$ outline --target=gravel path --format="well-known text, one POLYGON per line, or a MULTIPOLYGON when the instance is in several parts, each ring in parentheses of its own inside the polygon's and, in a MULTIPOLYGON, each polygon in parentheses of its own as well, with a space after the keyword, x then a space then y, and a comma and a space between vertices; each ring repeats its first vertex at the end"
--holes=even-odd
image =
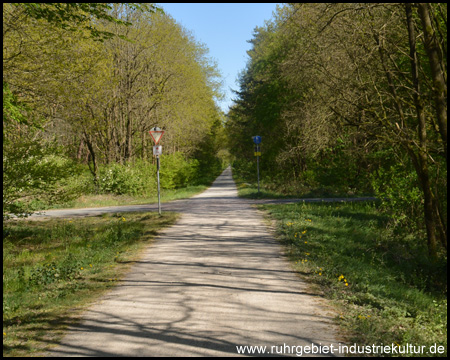
MULTIPOLYGON (((331 320, 334 315, 327 309, 325 300, 309 292, 306 284, 291 270, 279 244, 268 231, 259 213, 251 205, 251 201, 238 198, 236 188, 231 176, 231 170, 227 169, 208 190, 188 200, 176 201, 164 205, 163 210, 183 211, 183 215, 177 223, 161 232, 153 245, 149 246, 141 260, 134 264, 127 276, 109 293, 84 313, 82 321, 70 328, 60 344, 52 349, 49 356, 238 356, 238 346, 265 346, 265 355, 274 356, 295 355, 300 352, 326 349, 320 356, 339 356, 337 349, 339 344, 337 330, 331 320), (334 344, 334 355, 325 347, 334 344)), ((140 211, 154 210, 154 206, 142 205, 140 211)), ((249 353, 248 347, 243 355, 249 356, 263 355, 249 353)), ((111 211, 116 211, 117 207, 110 207, 111 211)), ((79 210, 81 216, 86 209, 79 210)))

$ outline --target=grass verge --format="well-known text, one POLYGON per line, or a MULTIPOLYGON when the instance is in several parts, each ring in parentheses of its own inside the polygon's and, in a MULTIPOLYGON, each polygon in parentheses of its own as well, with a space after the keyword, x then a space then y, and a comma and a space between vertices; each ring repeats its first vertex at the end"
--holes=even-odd
POLYGON ((259 193, 257 183, 248 182, 242 178, 237 174, 233 173, 233 178, 236 184, 238 191, 240 197, 250 199, 281 199, 304 198, 351 198, 365 196, 373 196, 373 194, 367 193, 357 193, 353 191, 349 191, 345 192, 341 191, 337 191, 330 188, 312 188, 304 186, 300 184, 296 184, 296 187, 292 186, 288 186, 284 187, 279 184, 261 182, 259 193))
MULTIPOLYGON (((158 198, 157 193, 151 196, 143 196, 104 194, 100 194, 96 195, 92 194, 83 195, 74 200, 64 203, 51 205, 37 200, 33 202, 32 207, 34 211, 53 209, 74 208, 83 208, 109 206, 132 205, 136 205, 156 203, 158 202, 158 198)), ((181 199, 186 199, 202 192, 209 187, 205 185, 199 185, 195 186, 189 186, 184 188, 174 189, 161 189, 161 202, 166 202, 181 199)))
MULTIPOLYGON (((277 231, 295 270, 304 275, 306 279, 317 286, 326 297, 333 300, 340 314, 336 320, 347 335, 348 343, 362 346, 383 345, 393 346, 400 351, 409 346, 423 346, 421 354, 400 353, 396 356, 447 356, 447 290, 446 257, 439 264, 428 261, 425 241, 392 233, 389 229, 387 218, 379 213, 376 203, 341 203, 301 203, 285 205, 262 205, 258 207, 267 212, 270 218, 276 220, 277 231)), ((383 354, 390 357, 394 354, 383 354)), ((384 356, 379 353, 374 356, 384 356)))
POLYGON ((129 267, 130 262, 137 260, 144 246, 149 245, 160 229, 174 223, 178 214, 166 212, 161 217, 156 213, 119 213, 79 219, 52 219, 45 221, 10 221, 4 229, 3 252, 3 356, 31 356, 56 343, 66 327, 75 321, 82 310, 102 295, 106 289, 115 286, 129 267))

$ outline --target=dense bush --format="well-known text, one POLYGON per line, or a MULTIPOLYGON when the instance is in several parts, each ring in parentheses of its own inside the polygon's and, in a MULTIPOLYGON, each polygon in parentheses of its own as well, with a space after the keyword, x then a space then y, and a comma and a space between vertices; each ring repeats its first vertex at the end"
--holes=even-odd
POLYGON ((406 228, 415 232, 423 227, 423 206, 420 187, 418 183, 416 175, 413 169, 405 168, 398 164, 393 164, 379 169, 373 173, 371 182, 376 194, 382 200, 382 208, 391 215, 395 227, 401 227, 406 228))
POLYGON ((101 192, 112 193, 118 195, 128 194, 135 195, 142 192, 146 182, 148 179, 143 178, 137 168, 137 169, 129 165, 123 165, 115 163, 104 167, 100 169, 99 186, 101 192))
POLYGON ((164 189, 172 189, 190 185, 193 185, 196 181, 197 176, 199 169, 199 162, 195 159, 186 160, 185 156, 180 151, 175 153, 161 156, 161 162, 160 175, 161 187, 164 189))
MULTIPOLYGON (((122 165, 116 163, 100 167, 99 186, 100 192, 121 195, 125 194, 132 195, 137 195, 142 194, 147 195, 154 194, 157 190, 157 179, 156 162, 138 160, 133 163, 122 165)), ((162 189, 174 189, 192 185, 207 184, 213 181, 215 177, 219 175, 222 168, 222 164, 220 160, 213 161, 208 163, 195 159, 187 159, 183 153, 179 152, 172 153, 174 154, 161 155, 160 164, 160 185, 162 189)))

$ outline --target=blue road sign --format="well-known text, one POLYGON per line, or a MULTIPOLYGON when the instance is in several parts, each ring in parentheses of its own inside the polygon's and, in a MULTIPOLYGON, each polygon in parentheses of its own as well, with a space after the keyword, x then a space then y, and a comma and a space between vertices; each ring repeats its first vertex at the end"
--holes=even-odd
POLYGON ((261 141, 261 136, 253 136, 252 138, 255 144, 260 144, 262 140, 261 141))

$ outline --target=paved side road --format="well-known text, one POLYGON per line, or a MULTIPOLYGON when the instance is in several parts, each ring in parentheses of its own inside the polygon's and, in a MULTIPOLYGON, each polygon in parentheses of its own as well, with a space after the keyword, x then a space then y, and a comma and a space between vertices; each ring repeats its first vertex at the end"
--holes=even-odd
MULTIPOLYGON (((66 218, 92 216, 97 216, 106 213, 129 212, 133 212, 158 211, 158 204, 145 204, 141 205, 128 205, 112 206, 93 208, 63 209, 45 210, 35 213, 28 217, 30 219, 41 219, 54 217, 59 218, 66 218)), ((291 199, 249 199, 245 200, 247 204, 285 204, 301 202, 343 202, 372 201, 377 199, 373 197, 359 197, 355 198, 313 198, 291 199)), ((162 204, 162 211, 190 212, 194 202, 196 204, 198 196, 189 199, 177 200, 162 204)), ((227 174, 231 174, 231 170, 227 169, 222 176, 228 176, 227 174)), ((231 200, 234 201, 237 199, 228 197, 227 201, 231 200)))
MULTIPOLYGON (((257 211, 251 207, 249 201, 238 198, 236 188, 231 176, 231 172, 228 168, 207 191, 186 201, 181 219, 173 226, 164 230, 122 281, 103 298, 86 311, 81 322, 71 327, 61 343, 52 349, 48 356, 238 356, 237 346, 266 346, 266 355, 295 355, 306 346, 328 346, 332 344, 337 348, 339 343, 337 331, 331 320, 333 316, 327 309, 325 300, 309 293, 306 284, 291 271, 278 243, 268 232, 257 211), (283 353, 269 354, 273 349, 283 353)), ((243 355, 260 355, 247 352, 243 355)), ((340 355, 336 353, 320 355, 340 355)))

